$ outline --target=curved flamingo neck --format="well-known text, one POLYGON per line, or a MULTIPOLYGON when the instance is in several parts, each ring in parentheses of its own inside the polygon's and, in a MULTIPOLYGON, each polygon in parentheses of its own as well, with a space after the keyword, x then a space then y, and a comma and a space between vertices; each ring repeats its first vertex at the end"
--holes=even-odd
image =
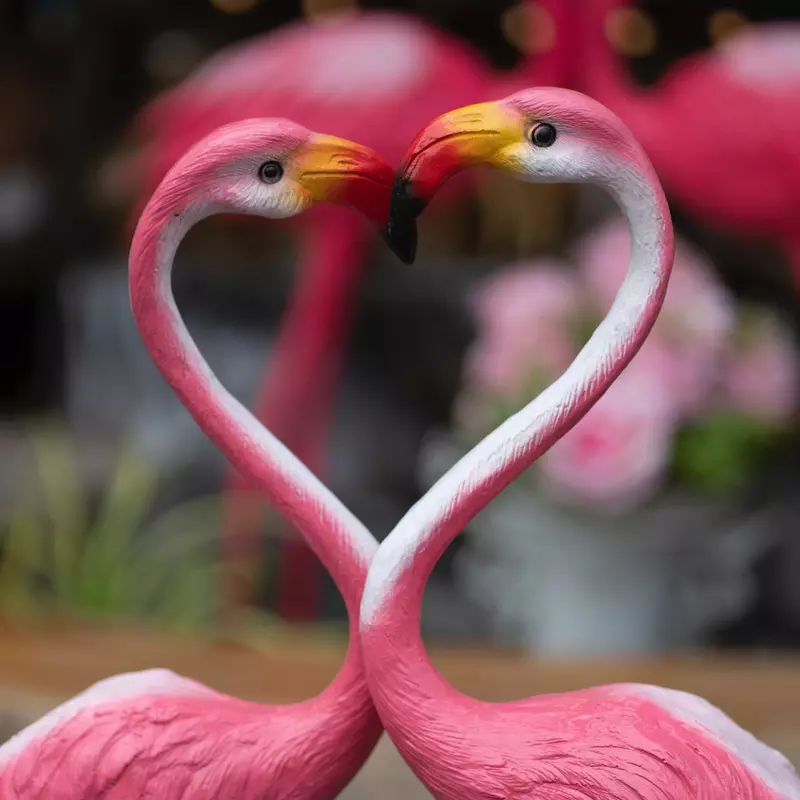
POLYGON ((405 515, 379 549, 368 576, 361 608, 361 639, 371 694, 389 734, 402 751, 400 741, 412 748, 421 726, 431 733, 424 720, 445 719, 445 706, 463 706, 464 699, 448 686, 427 660, 419 629, 423 591, 433 568, 447 547, 474 516, 580 420, 601 397, 643 344, 660 311, 671 271, 674 245, 668 206, 651 166, 638 146, 620 157, 605 156, 603 183, 617 201, 628 220, 632 239, 631 259, 625 280, 608 314, 566 372, 546 390, 477 445, 451 469, 405 515))
POLYGON ((249 478, 285 518, 299 530, 330 573, 345 600, 351 620, 351 643, 342 669, 328 689, 313 701, 344 718, 349 709, 356 718, 363 720, 363 714, 374 714, 364 681, 362 661, 355 634, 360 600, 367 569, 378 546, 373 536, 317 478, 235 398, 218 381, 192 339, 177 308, 171 288, 172 264, 179 244, 190 228, 202 219, 225 210, 197 200, 182 175, 168 176, 146 207, 135 232, 129 260, 129 285, 133 314, 146 347, 162 375, 201 428, 230 461, 249 478))

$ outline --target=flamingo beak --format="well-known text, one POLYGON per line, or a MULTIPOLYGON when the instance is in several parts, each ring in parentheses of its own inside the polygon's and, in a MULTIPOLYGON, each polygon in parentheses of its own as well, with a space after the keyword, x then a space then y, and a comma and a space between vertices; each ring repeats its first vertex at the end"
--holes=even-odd
POLYGON ((518 146, 524 134, 524 122, 521 116, 501 101, 478 104, 458 109, 435 119, 418 135, 408 150, 397 172, 392 193, 388 227, 389 240, 394 251, 415 252, 417 236, 416 220, 445 181, 458 172, 468 167, 480 165, 502 166, 509 160, 508 149, 518 146))
POLYGON ((406 251, 393 245, 388 236, 387 227, 390 197, 394 171, 370 148, 337 137, 314 133, 308 142, 295 151, 293 159, 293 178, 307 193, 312 203, 325 202, 349 206, 357 210, 377 226, 385 241, 404 263, 410 263, 414 260, 406 251))

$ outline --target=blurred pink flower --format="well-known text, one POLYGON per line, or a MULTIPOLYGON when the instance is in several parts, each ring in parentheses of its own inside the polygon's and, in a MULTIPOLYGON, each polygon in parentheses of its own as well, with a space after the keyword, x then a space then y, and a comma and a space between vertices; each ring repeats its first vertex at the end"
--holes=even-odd
POLYGON ((723 380, 724 400, 729 406, 768 422, 779 423, 786 422, 796 410, 800 385, 800 373, 797 350, 790 332, 775 315, 765 311, 760 311, 752 319, 748 318, 749 326, 743 337, 743 344, 731 353, 723 380))
POLYGON ((660 488, 670 460, 676 423, 674 407, 666 390, 670 382, 660 370, 656 373, 661 353, 656 346, 649 353, 642 351, 585 417, 538 462, 540 473, 554 495, 573 504, 624 510, 645 501, 660 488))
MULTIPOLYGON (((736 311, 733 299, 722 284, 716 281, 711 263, 687 242, 677 240, 673 271, 663 308, 652 332, 662 340, 661 356, 673 382, 673 391, 678 399, 679 410, 686 416, 702 411, 711 398, 722 360, 736 323, 736 311)), ((630 254, 630 236, 626 223, 619 217, 589 233, 578 246, 576 256, 583 278, 599 311, 604 314, 610 306, 624 278, 630 254)))
POLYGON ((656 407, 652 410, 657 417, 671 417, 677 424, 685 412, 685 386, 692 381, 687 374, 691 369, 687 362, 677 356, 675 349, 655 330, 648 338, 630 364, 617 381, 626 381, 631 388, 635 385, 643 386, 647 382, 646 396, 647 402, 656 407))
POLYGON ((478 337, 468 356, 467 373, 471 382, 482 392, 512 395, 522 392, 534 372, 542 373, 550 380, 555 379, 569 364, 577 352, 570 323, 580 304, 580 290, 573 273, 563 264, 553 261, 536 261, 516 264, 489 279, 476 295, 474 308, 479 328, 478 337))
POLYGON ((593 305, 603 314, 608 310, 621 285, 627 270, 630 251, 630 234, 626 222, 620 217, 600 225, 593 229, 580 240, 575 249, 575 258, 583 280, 588 288, 593 305))

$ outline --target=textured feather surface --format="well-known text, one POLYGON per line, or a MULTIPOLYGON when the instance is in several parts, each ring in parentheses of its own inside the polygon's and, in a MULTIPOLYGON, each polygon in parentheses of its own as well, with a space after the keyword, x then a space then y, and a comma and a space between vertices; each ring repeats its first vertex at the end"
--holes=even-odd
POLYGON ((463 703, 455 695, 446 715, 426 712, 427 705, 394 697, 386 699, 393 711, 384 718, 389 735, 409 742, 403 755, 437 800, 505 800, 509 798, 535 798, 542 800, 770 800, 800 799, 800 780, 789 762, 779 753, 769 748, 700 697, 656 687, 632 685, 613 685, 557 695, 547 695, 507 704, 463 703), (411 742, 392 721, 399 715, 417 732, 411 742))
MULTIPOLYGON (((49 714, 0 748, 0 796, 5 800, 122 800, 137 798, 177 800, 330 800, 346 785, 352 772, 340 759, 343 734, 349 752, 366 758, 374 744, 374 726, 363 726, 365 735, 339 729, 335 716, 316 713, 310 704, 270 708, 226 696, 163 669, 117 676, 101 682, 49 714)), ((349 698, 342 698, 339 720, 352 716, 349 698)), ((368 699, 361 700, 362 713, 370 716, 368 699)))

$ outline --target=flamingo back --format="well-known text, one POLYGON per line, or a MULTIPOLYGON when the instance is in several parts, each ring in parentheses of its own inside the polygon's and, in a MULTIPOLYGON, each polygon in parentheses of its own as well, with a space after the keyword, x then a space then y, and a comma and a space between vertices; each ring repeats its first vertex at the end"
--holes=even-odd
POLYGON ((357 768, 368 756, 376 740, 372 728, 359 737, 342 731, 334 718, 325 720, 322 708, 315 714, 312 701, 291 706, 266 706, 222 695, 194 681, 160 668, 107 678, 46 715, 0 747, 0 796, 5 800, 121 800, 149 797, 171 800, 329 800, 345 787, 357 768), (347 740, 346 757, 342 757, 342 739, 347 740))
POLYGON ((800 800, 800 779, 787 759, 755 738, 709 702, 684 692, 636 684, 618 684, 500 704, 477 702, 449 690, 447 717, 425 718, 426 703, 407 708, 404 713, 418 716, 416 731, 422 733, 411 742, 387 725, 387 731, 406 759, 437 800, 531 799, 542 800, 723 800, 800 800))

